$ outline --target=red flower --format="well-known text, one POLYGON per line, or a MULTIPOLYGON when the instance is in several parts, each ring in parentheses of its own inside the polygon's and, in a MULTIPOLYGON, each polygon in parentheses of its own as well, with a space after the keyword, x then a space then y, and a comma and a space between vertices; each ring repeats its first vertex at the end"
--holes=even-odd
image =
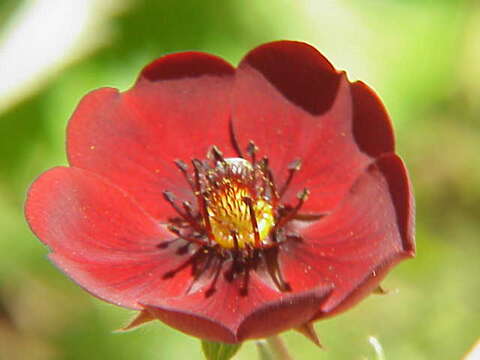
POLYGON ((26 216, 34 232, 51 250, 50 259, 78 284, 97 297, 120 306, 143 311, 140 321, 154 317, 180 330, 202 338, 230 343, 269 335, 291 328, 307 329, 312 321, 344 311, 372 292, 394 264, 414 254, 414 204, 406 169, 394 150, 394 140, 390 120, 376 94, 362 82, 349 83, 344 72, 337 72, 321 54, 305 43, 283 41, 264 44, 248 53, 236 69, 218 57, 194 51, 165 56, 145 67, 133 88, 123 93, 111 88, 98 89, 84 97, 68 125, 67 149, 70 166, 51 169, 34 182, 27 197, 26 216))

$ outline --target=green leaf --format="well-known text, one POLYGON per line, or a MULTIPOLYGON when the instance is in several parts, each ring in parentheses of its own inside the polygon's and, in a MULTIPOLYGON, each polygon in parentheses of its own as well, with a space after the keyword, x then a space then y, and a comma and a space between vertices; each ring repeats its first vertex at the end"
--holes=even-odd
POLYGON ((202 340, 202 349, 205 356, 207 360, 228 360, 232 358, 237 352, 242 344, 229 344, 217 342, 213 342, 205 340, 202 340))

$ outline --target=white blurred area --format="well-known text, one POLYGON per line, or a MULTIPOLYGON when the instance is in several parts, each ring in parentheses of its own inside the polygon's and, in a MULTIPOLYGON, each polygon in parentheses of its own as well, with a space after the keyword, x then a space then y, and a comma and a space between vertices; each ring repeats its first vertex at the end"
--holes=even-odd
POLYGON ((83 57, 101 45, 107 43, 112 33, 108 25, 108 19, 124 9, 126 4, 126 0, 25 0, 10 18, 4 28, 0 30, 0 114, 23 99, 35 93, 63 68, 70 63, 83 57))
POLYGON ((465 355, 465 357, 461 360, 480 360, 480 339, 479 339, 472 348, 469 352, 469 353, 465 355))

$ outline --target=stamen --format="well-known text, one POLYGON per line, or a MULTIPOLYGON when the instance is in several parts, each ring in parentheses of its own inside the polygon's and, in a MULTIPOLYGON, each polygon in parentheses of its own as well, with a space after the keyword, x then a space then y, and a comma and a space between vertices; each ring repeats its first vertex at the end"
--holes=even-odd
POLYGON ((267 157, 264 157, 261 162, 261 168, 268 181, 268 184, 270 188, 272 199, 272 204, 274 208, 276 208, 280 199, 279 193, 278 193, 273 176, 273 174, 270 168, 269 167, 269 162, 267 157))
POLYGON ((174 194, 168 191, 164 191, 163 194, 165 199, 174 209, 180 216, 182 218, 185 220, 193 227, 198 231, 202 231, 204 230, 200 227, 199 227, 198 223, 188 212, 186 213, 181 210, 176 203, 174 194))
POLYGON ((182 173, 192 190, 193 192, 194 190, 194 185, 192 180, 188 173, 188 165, 182 160, 177 159, 177 160, 174 161, 175 164, 179 169, 182 173))
POLYGON ((206 200, 202 192, 200 181, 200 172, 203 168, 201 162, 197 159, 192 159, 192 163, 194 167, 195 183, 195 193, 197 200, 198 205, 201 216, 205 223, 206 233, 208 237, 211 241, 215 241, 213 234, 209 216, 207 206, 206 200))
POLYGON ((291 287, 289 283, 284 280, 279 266, 278 259, 278 247, 267 249, 264 254, 265 262, 267 266, 267 270, 271 278, 275 285, 280 291, 285 292, 291 291, 291 287))
POLYGON ((256 154, 259 148, 258 148, 252 140, 250 140, 247 146, 247 153, 250 157, 252 161, 252 165, 255 165, 256 163, 256 154))
MULTIPOLYGON (((208 270, 212 262, 215 258, 215 254, 208 251, 204 251, 204 254, 201 255, 207 259, 202 263, 202 264, 201 268, 196 268, 196 271, 194 275, 193 273, 193 278, 189 286, 185 291, 185 295, 188 295, 192 290, 196 284, 196 280, 197 282, 203 274, 208 270)), ((201 258, 199 262, 202 260, 201 258)))
POLYGON ((311 222, 316 221, 328 215, 328 213, 312 214, 307 214, 297 213, 294 219, 297 220, 308 222, 311 222))
POLYGON ((282 187, 280 191, 280 199, 284 195, 293 178, 294 174, 300 170, 301 166, 301 159, 297 159, 293 161, 288 165, 289 174, 287 179, 285 183, 282 187))
POLYGON ((190 202, 188 201, 184 201, 182 204, 182 205, 184 209, 186 214, 192 221, 193 222, 197 224, 195 217, 193 214, 193 210, 190 202))
POLYGON ((215 289, 216 284, 222 269, 222 266, 224 261, 221 257, 219 260, 219 262, 213 280, 205 294, 206 297, 209 297, 214 294, 216 290, 215 289))
POLYGON ((233 253, 234 259, 237 256, 239 249, 238 235, 236 231, 231 231, 232 239, 233 237, 234 249, 234 255, 233 253))
POLYGON ((201 250, 199 250, 193 254, 190 258, 178 266, 174 269, 165 273, 162 277, 164 279, 168 279, 172 278, 180 271, 197 261, 198 258, 201 253, 201 250))
MULTIPOLYGON (((301 241, 302 237, 293 231, 294 227, 283 227, 292 220, 315 221, 325 214, 301 214, 300 211, 310 192, 306 189, 297 194, 298 202, 295 206, 280 203, 280 199, 286 192, 296 172, 300 171, 301 161, 297 159, 288 165, 288 177, 280 189, 276 186, 274 176, 267 157, 258 158, 259 149, 251 139, 246 148, 247 159, 243 158, 231 121, 230 128, 233 146, 241 158, 225 158, 221 150, 215 145, 211 147, 205 160, 192 159, 190 168, 183 160, 175 160, 175 164, 187 181, 197 201, 193 206, 189 201, 177 202, 173 193, 166 191, 162 194, 179 216, 172 217, 169 221, 168 229, 179 238, 170 241, 181 240, 180 247, 173 249, 177 255, 188 255, 188 260, 163 275, 164 279, 171 278, 187 267, 191 265, 192 281, 188 287, 187 293, 203 288, 206 280, 211 282, 205 293, 206 298, 213 295, 219 277, 222 273, 228 282, 239 281, 238 288, 241 296, 247 296, 251 271, 256 271, 258 266, 264 263, 270 277, 279 291, 291 291, 290 285, 283 279, 278 259, 280 244, 286 241, 301 241)), ((170 242, 160 244, 158 248, 167 248, 170 242)))
POLYGON ((155 246, 159 249, 167 249, 170 245, 179 240, 181 239, 179 238, 175 238, 173 239, 167 240, 160 243, 155 246))
POLYGON ((246 203, 249 209, 250 219, 251 219, 252 227, 254 234, 255 244, 256 248, 261 246, 260 241, 260 235, 258 229, 258 225, 256 217, 254 208, 253 207, 252 199, 248 197, 244 197, 242 200, 246 203))
POLYGON ((215 144, 211 149, 211 153, 213 156, 215 163, 219 162, 224 163, 225 163, 225 158, 224 160, 223 154, 215 144))
POLYGON ((275 224, 275 229, 281 228, 282 227, 287 223, 293 219, 294 219, 300 209, 303 205, 303 203, 307 200, 309 193, 308 189, 305 188, 300 192, 296 195, 299 200, 296 206, 288 212, 285 216, 281 217, 279 221, 275 224))
POLYGON ((182 233, 178 228, 172 225, 167 226, 168 230, 185 240, 189 241, 201 246, 207 246, 208 244, 202 240, 198 238, 191 236, 183 234, 182 233))

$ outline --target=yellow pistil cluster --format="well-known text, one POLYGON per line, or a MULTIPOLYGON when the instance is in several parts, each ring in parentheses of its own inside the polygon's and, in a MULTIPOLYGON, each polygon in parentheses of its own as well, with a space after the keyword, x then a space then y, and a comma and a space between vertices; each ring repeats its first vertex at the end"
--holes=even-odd
POLYGON ((207 210, 212 234, 215 240, 220 246, 231 249, 235 247, 235 236, 238 243, 238 248, 242 249, 248 246, 255 248, 256 244, 254 224, 256 224, 260 246, 268 236, 274 225, 274 217, 273 208, 269 202, 261 198, 255 199, 245 185, 235 179, 229 178, 222 178, 216 189, 209 194, 207 210), (252 222, 252 210, 255 218, 252 222))

